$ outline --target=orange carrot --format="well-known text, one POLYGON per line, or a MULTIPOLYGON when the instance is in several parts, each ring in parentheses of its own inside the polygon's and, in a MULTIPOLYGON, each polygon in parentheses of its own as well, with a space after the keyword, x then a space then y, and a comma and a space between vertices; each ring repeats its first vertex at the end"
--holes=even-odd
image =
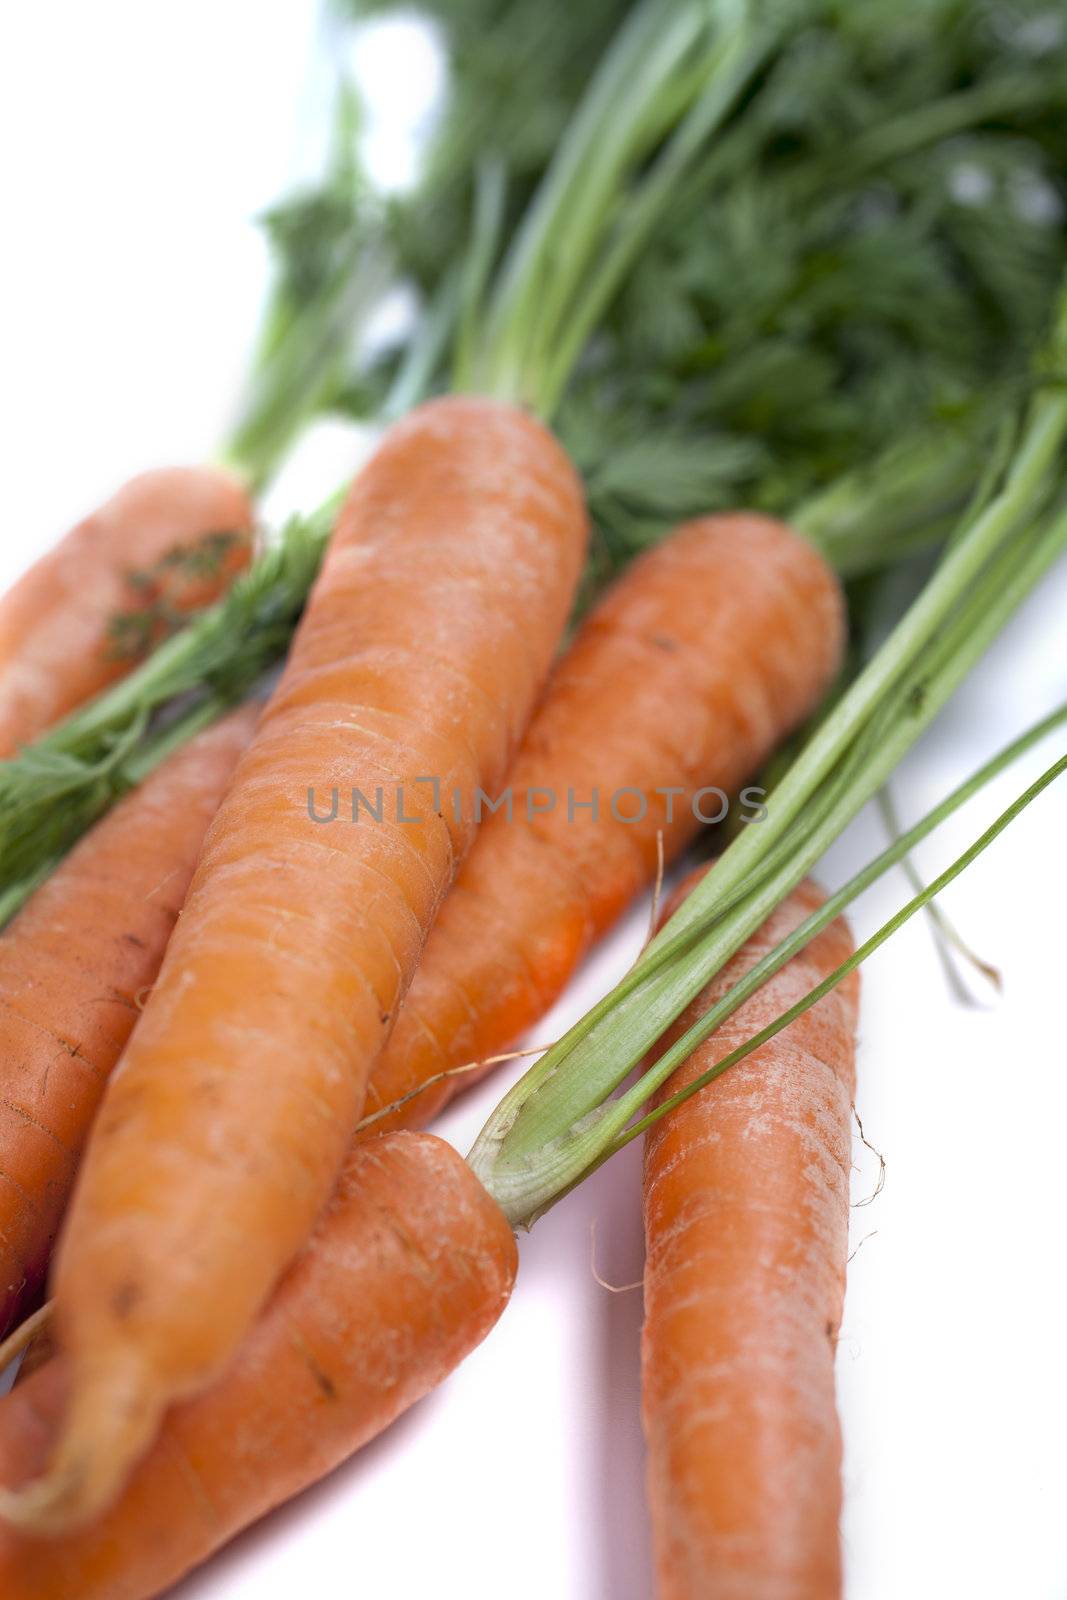
POLYGON ((108 1076, 133 1030, 142 996, 155 979, 185 896, 206 831, 255 724, 256 708, 244 708, 190 742, 124 800, 85 837, 0 936, 0 1337, 4 1334, 39 1290, 89 1127, 108 1076))
MULTIPOLYGON (((644 1192, 647 1248, 642 1383, 659 1600, 830 1600, 839 1593, 840 1431, 835 1409, 833 1367, 845 1279, 857 978, 853 975, 767 1044, 657 1122, 647 1135, 644 1192)), ((798 1000, 852 952, 848 925, 839 918, 748 1000, 675 1073, 662 1095, 677 1091, 798 1000)), ((784 902, 663 1039, 670 1043, 823 900, 820 890, 806 881, 784 902)))
POLYGON ((103 1509, 156 1432, 166 1406, 205 1387, 226 1365, 332 1189, 364 1103, 366 1083, 443 894, 472 837, 470 796, 502 781, 565 622, 583 559, 586 529, 580 485, 556 440, 524 413, 486 399, 450 398, 424 405, 394 429, 354 484, 281 681, 212 829, 157 984, 101 1107, 72 1202, 53 1273, 57 1331, 71 1369, 69 1408, 49 1473, 5 1509, 28 1525, 66 1527, 103 1509), (383 819, 318 826, 309 817, 308 790, 385 790, 383 819), (454 787, 467 801, 458 817, 447 800, 454 787))
POLYGON ((138 652, 134 645, 152 643, 156 621, 213 599, 250 557, 253 513, 242 487, 229 476, 210 468, 175 468, 147 472, 131 480, 116 495, 76 527, 0 599, 0 758, 6 757, 133 666, 138 652))
MULTIPOLYGON (((499 1210, 455 1151, 431 1135, 400 1133, 361 1146, 350 1157, 340 1189, 306 1251, 288 1273, 233 1364, 209 1391, 169 1412, 163 1432, 117 1505, 90 1531, 46 1543, 0 1529, 0 1592, 9 1600, 144 1600, 167 1587, 248 1524, 330 1471, 452 1371, 494 1325, 510 1294, 517 1263, 514 1237, 499 1210)), ((61 1356, 0 1402, 0 1484, 17 1484, 43 1466, 63 1403, 66 1370, 61 1356)))
MULTIPOLYGON (((509 778, 513 815, 498 811, 483 823, 477 842, 442 910, 370 1087, 367 1111, 392 1105, 444 1071, 501 1053, 547 1011, 592 945, 655 872, 659 829, 668 861, 676 856, 700 826, 693 808, 713 818, 721 804, 716 794, 696 795, 703 785, 733 792, 819 701, 839 666, 844 640, 844 611, 838 581, 814 549, 778 521, 738 513, 693 521, 638 561, 592 612, 556 670, 509 778), (598 815, 587 809, 596 793, 598 815)), ((465 1073, 436 1082, 367 1130, 426 1122, 452 1095, 478 1077, 465 1073)))

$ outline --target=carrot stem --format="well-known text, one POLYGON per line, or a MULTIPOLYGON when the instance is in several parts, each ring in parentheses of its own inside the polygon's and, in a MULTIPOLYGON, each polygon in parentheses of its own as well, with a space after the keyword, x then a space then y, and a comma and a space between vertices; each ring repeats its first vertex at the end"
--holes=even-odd
POLYGON ((4 1339, 0 1343, 0 1375, 19 1356, 23 1353, 35 1336, 50 1321, 52 1309, 51 1301, 47 1301, 25 1319, 4 1339))
POLYGON ((687 172, 748 81, 772 40, 757 38, 750 0, 683 0, 682 4, 643 0, 620 29, 556 153, 502 267, 485 323, 485 337, 473 369, 477 385, 500 398, 528 404, 545 418, 554 412, 578 355, 615 292, 629 262, 671 198, 674 184, 687 172), (666 149, 631 193, 634 175, 669 134, 666 149))
POLYGON ((591 1155, 580 1172, 531 1213, 511 1220, 529 1225, 611 1156, 683 1100, 762 1045, 820 999, 963 872, 1027 806, 1067 768, 1067 755, 1050 765, 944 872, 923 888, 843 964, 807 996, 711 1069, 638 1121, 631 1122, 641 1106, 716 1029, 860 895, 1006 767, 1067 722, 1066 703, 1027 730, 985 763, 909 830, 898 837, 753 967, 649 1068, 626 1094, 605 1103, 598 1118, 585 1130, 591 1155))
MULTIPOLYGON (((1026 408, 1019 444, 998 488, 962 525, 931 579, 888 640, 833 709, 770 798, 767 821, 740 834, 619 985, 540 1060, 499 1105, 470 1152, 472 1165, 514 1221, 530 1220, 577 1180, 609 1137, 617 1109, 609 1098, 669 1025, 801 878, 888 776, 1067 541, 1067 506, 1048 503, 1063 482, 1067 397, 1059 388, 1036 391, 1026 408)), ((1044 360, 1053 371, 1062 367, 1067 338, 1067 299, 1062 299, 1044 360)))
MULTIPOLYGON (((1067 770, 1066 754, 1052 764, 1005 809, 986 830, 939 875, 915 895, 817 986, 765 1028, 617 1137, 609 1153, 613 1153, 644 1132, 677 1105, 706 1086, 729 1067, 753 1052, 815 1004, 842 981, 908 921, 927 906, 953 881, 1047 788, 1067 770)), ((713 1030, 702 1021, 687 1039, 689 1055, 699 1041, 713 1030)), ((819 929, 808 927, 803 943, 807 943, 819 929)), ((1055 720, 1062 721, 1067 712, 1061 712, 1055 720)), ((818 917, 821 927, 826 924, 820 912, 818 917)))
MULTIPOLYGON (((686 918, 676 914, 631 971, 512 1091, 513 1099, 497 1109, 514 1159, 524 1160, 544 1142, 553 1142, 594 1109, 638 1062, 664 1029, 812 866, 881 783, 934 716, 1056 554, 1067 544, 1067 514, 1063 514, 1032 550, 1009 547, 971 603, 961 605, 951 626, 946 625, 929 661, 920 662, 867 728, 862 726, 823 791, 818 780, 808 790, 807 806, 788 830, 773 830, 781 815, 781 786, 770 795, 768 820, 732 844, 716 868, 716 895, 707 879, 687 900, 686 908, 701 894, 700 915, 686 918), (728 873, 742 847, 753 843, 764 848, 745 872, 728 873)), ((809 759, 811 744, 790 770, 793 778, 809 759)))
POLYGON ((0 896, 0 927, 1 931, 48 877, 73 843, 80 837, 126 792, 142 783, 166 759, 215 722, 233 702, 229 697, 206 695, 180 714, 169 718, 142 739, 143 720, 135 724, 131 737, 116 747, 112 758, 102 762, 95 779, 87 788, 78 780, 75 793, 58 803, 46 836, 35 832, 32 841, 34 851, 41 851, 45 836, 50 840, 54 851, 22 875, 4 883, 0 896))
MULTIPOLYGON (((264 311, 257 349, 222 457, 245 477, 253 493, 259 495, 274 477, 289 448, 309 421, 334 403, 349 374, 350 357, 395 276, 393 253, 388 242, 384 205, 370 200, 356 152, 359 110, 353 88, 342 77, 337 87, 330 152, 318 204, 333 216, 346 218, 344 234, 331 253, 330 267, 312 293, 296 293, 289 272, 279 270, 264 311)), ((315 230, 310 218, 303 230, 305 241, 315 230)))
POLYGON ((331 501, 311 518, 292 522, 281 541, 235 582, 228 595, 163 644, 140 668, 9 761, 0 763, 0 874, 7 916, 20 902, 18 884, 29 894, 48 864, 57 861, 112 803, 178 746, 245 694, 286 649, 324 550, 334 508, 331 501))
POLYGON ((650 172, 622 209, 615 236, 596 270, 580 291, 562 332, 552 339, 553 353, 542 382, 541 403, 549 413, 557 406, 582 349, 655 226, 666 201, 698 153, 721 124, 765 57, 771 40, 753 30, 747 18, 720 41, 711 60, 707 86, 655 162, 650 172))
MULTIPOLYGON (((926 909, 934 945, 951 991, 958 1000, 967 1005, 976 1003, 962 976, 960 964, 966 965, 999 993, 1003 988, 1003 977, 998 968, 978 955, 939 905, 931 903, 926 909)), ((888 837, 896 838, 902 830, 891 787, 888 783, 880 792, 877 801, 888 837)), ((909 853, 902 858, 900 865, 914 892, 920 892, 925 886, 923 875, 909 853)))

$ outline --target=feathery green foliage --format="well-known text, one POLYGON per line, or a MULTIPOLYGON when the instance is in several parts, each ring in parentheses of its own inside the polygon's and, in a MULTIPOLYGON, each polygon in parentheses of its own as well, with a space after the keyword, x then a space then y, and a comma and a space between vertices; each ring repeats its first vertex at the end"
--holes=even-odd
POLYGON ((360 109, 342 62, 337 63, 338 82, 331 153, 320 185, 306 185, 268 210, 262 219, 276 269, 255 362, 225 454, 258 484, 268 481, 303 425, 317 413, 337 409, 365 420, 380 413, 397 353, 364 365, 359 341, 378 302, 393 283, 409 279, 431 302, 468 249, 477 203, 477 173, 488 153, 507 173, 505 229, 520 217, 616 27, 632 7, 629 0, 584 0, 581 6, 511 0, 444 0, 421 7, 371 0, 325 0, 335 32, 392 12, 421 12, 447 43, 450 81, 447 105, 428 152, 426 171, 414 193, 400 198, 375 192, 359 159, 360 109))
POLYGON ((272 253, 274 276, 253 362, 225 455, 259 489, 270 479, 305 422, 352 391, 352 373, 364 327, 391 280, 392 256, 387 244, 382 203, 368 186, 358 158, 359 105, 342 78, 337 91, 331 151, 320 186, 304 188, 267 211, 261 219, 272 253))
POLYGON ((680 193, 676 208, 644 250, 563 408, 558 427, 590 475, 597 524, 619 560, 661 533, 679 513, 677 458, 710 461, 689 511, 742 503, 780 512, 835 482, 911 430, 917 446, 931 428, 969 448, 971 474, 989 444, 990 392, 1018 386, 1049 311, 1065 252, 1063 173, 1067 172, 1067 28, 1045 55, 1025 56, 1013 25, 994 32, 987 7, 936 3, 918 8, 867 4, 812 7, 817 18, 785 47, 707 159, 707 171, 680 193), (641 463, 640 486, 620 495, 609 482, 621 463, 632 449, 641 463), (931 144, 924 138, 939 104, 954 133, 931 144), (610 494, 602 499, 597 462, 607 462, 610 494), (670 442, 659 465, 649 459, 660 437, 670 442))
MULTIPOLYGON (((788 512, 845 574, 862 573, 943 534, 973 491, 1004 415, 1032 383, 1029 350, 1048 313, 1066 239, 1060 176, 1067 166, 1067 34, 1021 0, 930 0, 909 9, 884 0, 646 0, 644 5, 527 6, 524 0, 436 0, 430 9, 451 54, 452 89, 422 183, 402 198, 376 196, 359 168, 357 107, 342 88, 333 156, 323 185, 276 209, 267 221, 280 263, 247 411, 230 452, 262 481, 300 424, 318 410, 346 405, 361 413, 447 385, 460 346, 461 365, 539 389, 586 480, 597 535, 586 593, 678 519, 736 503, 788 512), (401 352, 361 364, 351 342, 386 281, 417 284, 427 305, 401 352), (605 96, 599 76, 632 53, 628 92, 605 96)), ((197 717, 209 703, 228 703, 284 653, 324 546, 322 514, 289 535, 223 605, 165 645, 130 680, 0 771, 0 855, 4 883, 28 881, 122 790, 143 753, 158 749, 160 715, 197 717), (79 780, 90 798, 76 811, 79 780)), ((391 9, 390 0, 334 0, 359 18, 391 9)))
MULTIPOLYGON (((410 194, 389 200, 387 226, 401 274, 410 277, 429 298, 467 248, 474 222, 478 168, 489 158, 507 172, 506 236, 522 216, 600 60, 620 26, 634 8, 632 0, 586 0, 571 6, 554 0, 428 0, 420 5, 398 0, 328 0, 335 15, 355 25, 393 13, 424 16, 440 38, 448 57, 449 77, 446 101, 421 180, 410 194)), ((293 254, 298 257, 303 247, 294 239, 293 254)))
POLYGON ((129 676, 10 759, 0 763, 0 925, 11 916, 40 878, 122 794, 142 780, 167 754, 244 697, 285 653, 322 558, 335 510, 333 502, 310 519, 294 519, 277 544, 236 581, 226 597, 197 616, 129 676))
MULTIPOLYGON (((918 452, 929 429, 948 439, 962 478, 973 476, 990 443, 991 390, 1012 394, 1047 316, 1064 249, 1067 154, 1067 26, 1034 0, 929 0, 909 8, 888 0, 757 0, 729 11, 708 1, 705 11, 766 40, 764 58, 637 254, 584 353, 554 425, 587 478, 597 536, 595 572, 604 577, 681 517, 741 503, 784 512, 871 460, 909 426, 918 452)), ((499 250, 513 237, 591 75, 618 29, 639 8, 609 0, 578 6, 508 0, 332 0, 335 14, 357 24, 393 12, 425 14, 449 56, 449 92, 421 180, 410 193, 383 199, 346 176, 349 237, 386 252, 394 278, 409 280, 436 310, 477 232, 478 175, 489 163, 501 179, 499 250)), ((321 285, 320 259, 338 251, 338 210, 305 194, 277 231, 283 279, 321 285)), ((328 384, 322 402, 366 419, 381 403, 403 350, 383 353, 328 384)), ((448 386, 453 349, 446 337, 420 378, 423 391, 448 386)), ((929 521, 936 527, 944 508, 935 482, 929 521)), ((559 239, 556 260, 566 265, 568 239, 559 239)), ((664 26, 684 8, 663 5, 664 26)), ((337 194, 333 175, 319 200, 337 194)), ((633 203, 621 198, 619 227, 633 203)))

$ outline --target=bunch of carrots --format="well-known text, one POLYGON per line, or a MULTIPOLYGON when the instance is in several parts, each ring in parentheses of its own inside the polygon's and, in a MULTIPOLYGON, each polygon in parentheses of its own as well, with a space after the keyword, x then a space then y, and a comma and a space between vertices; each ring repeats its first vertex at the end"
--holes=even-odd
MULTIPOLYGON (((0 1329, 27 1359, 0 1407, 0 1575, 10 1600, 142 1600, 161 1592, 242 1528, 334 1468, 454 1369, 504 1312, 518 1269, 515 1236, 619 1148, 643 1135, 647 1254, 642 1378, 659 1595, 826 1598, 840 1592, 840 1451, 832 1365, 844 1288, 859 962, 970 862, 1062 770, 1059 761, 958 860, 857 951, 842 914, 853 898, 1009 761, 1067 718, 1065 709, 1027 731, 832 896, 809 875, 1067 543, 1067 400, 1049 376, 1067 359, 1067 299, 1048 293, 1043 338, 961 450, 911 448, 847 463, 787 520, 753 509, 690 514, 601 584, 583 478, 551 424, 601 356, 627 283, 683 195, 714 196, 762 91, 798 44, 789 10, 736 0, 643 0, 613 25, 517 218, 491 175, 477 185, 471 250, 415 327, 383 410, 404 410, 344 492, 257 556, 254 509, 238 477, 210 468, 145 475, 71 533, 0 602, 0 1031, 0 1329), (510 1088, 466 1160, 424 1127, 452 1096, 516 1050, 617 917, 707 834, 708 798, 767 775, 762 825, 739 825, 714 866, 685 875, 628 977, 510 1088), (918 545, 933 574, 875 652, 861 638, 862 593, 842 578, 910 560, 918 545)), ((923 138, 959 127, 958 106, 923 138)))

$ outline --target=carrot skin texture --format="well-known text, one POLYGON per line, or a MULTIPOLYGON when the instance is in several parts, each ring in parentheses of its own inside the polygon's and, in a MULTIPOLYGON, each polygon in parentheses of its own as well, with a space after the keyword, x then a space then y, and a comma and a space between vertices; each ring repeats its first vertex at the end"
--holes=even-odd
MULTIPOLYGON (((116 1506, 89 1531, 56 1541, 35 1541, 0 1528, 0 1592, 13 1600, 145 1600, 168 1586, 248 1524, 332 1470, 453 1370, 493 1326, 509 1298, 518 1262, 514 1239, 502 1214, 457 1153, 432 1135, 400 1133, 360 1146, 351 1156, 340 1188, 308 1248, 287 1274, 233 1364, 210 1390, 170 1412, 164 1430, 116 1506)), ((62 1401, 63 1361, 50 1362, 0 1403, 0 1483, 15 1484, 42 1466, 62 1401)))
POLYGON ((155 980, 211 820, 256 723, 257 708, 244 707, 181 749, 105 817, 76 847, 0 936, 0 1337, 15 1324, 40 1289, 83 1145, 107 1078, 136 1024, 143 993, 155 980))
MULTIPOLYGON (((676 857, 698 830, 692 796, 704 785, 734 793, 784 737, 815 708, 839 668, 845 637, 844 605, 837 578, 814 549, 781 523, 750 513, 694 520, 633 564, 589 616, 553 676, 508 779, 514 813, 489 816, 436 922, 412 985, 371 1082, 367 1111, 390 1106, 438 1073, 501 1053, 546 1013, 592 946, 656 872, 658 829, 667 861, 676 857), (610 798, 624 788, 637 789, 649 801, 643 818, 624 823, 612 814, 610 798), (527 821, 526 796, 541 791, 557 794, 556 808, 527 821), (570 787, 578 803, 599 792, 599 816, 566 801, 570 787), (654 791, 670 786, 685 791, 670 798, 654 791)), ((467 1072, 429 1087, 366 1131, 425 1124, 454 1095, 482 1075, 467 1072)), ((633 794, 620 797, 618 811, 637 816, 633 794)), ((714 815, 718 801, 706 796, 703 814, 714 815)))
POLYGON ((502 781, 565 624, 584 556, 586 523, 580 484, 556 440, 526 414, 488 400, 451 398, 428 403, 392 430, 353 486, 282 678, 212 828, 158 982, 100 1109, 58 1250, 54 1281, 58 1335, 71 1365, 71 1400, 51 1479, 50 1522, 66 1527, 101 1510, 153 1435, 165 1406, 206 1386, 230 1358, 332 1190, 363 1107, 366 1083, 441 899, 473 834, 469 796, 502 781), (318 826, 308 818, 308 787, 393 791, 399 782, 411 825, 386 812, 383 822, 318 826), (459 819, 419 778, 428 774, 469 797, 459 819))
MULTIPOLYGON (((172 550, 215 532, 249 535, 255 518, 248 498, 236 479, 212 467, 158 469, 135 477, 67 535, 0 599, 0 758, 5 758, 130 669, 135 661, 119 658, 111 648, 110 628, 116 617, 144 603, 130 576, 152 567, 172 550)), ((236 541, 212 577, 180 588, 167 598, 185 608, 205 604, 219 594, 251 557, 251 538, 236 541)))
MULTIPOLYGON (((842 1308, 847 1250, 851 1116, 858 981, 854 974, 787 1029, 655 1124, 646 1137, 644 1187, 646 1246, 643 1405, 659 1600, 834 1600, 841 1588, 839 1537, 841 1444, 834 1394, 834 1355, 842 1308)), ((848 925, 839 918, 751 998, 674 1075, 662 1093, 674 1093, 801 997, 852 952, 848 925)), ((663 1039, 667 1044, 824 899, 810 880, 799 886, 663 1039)))

